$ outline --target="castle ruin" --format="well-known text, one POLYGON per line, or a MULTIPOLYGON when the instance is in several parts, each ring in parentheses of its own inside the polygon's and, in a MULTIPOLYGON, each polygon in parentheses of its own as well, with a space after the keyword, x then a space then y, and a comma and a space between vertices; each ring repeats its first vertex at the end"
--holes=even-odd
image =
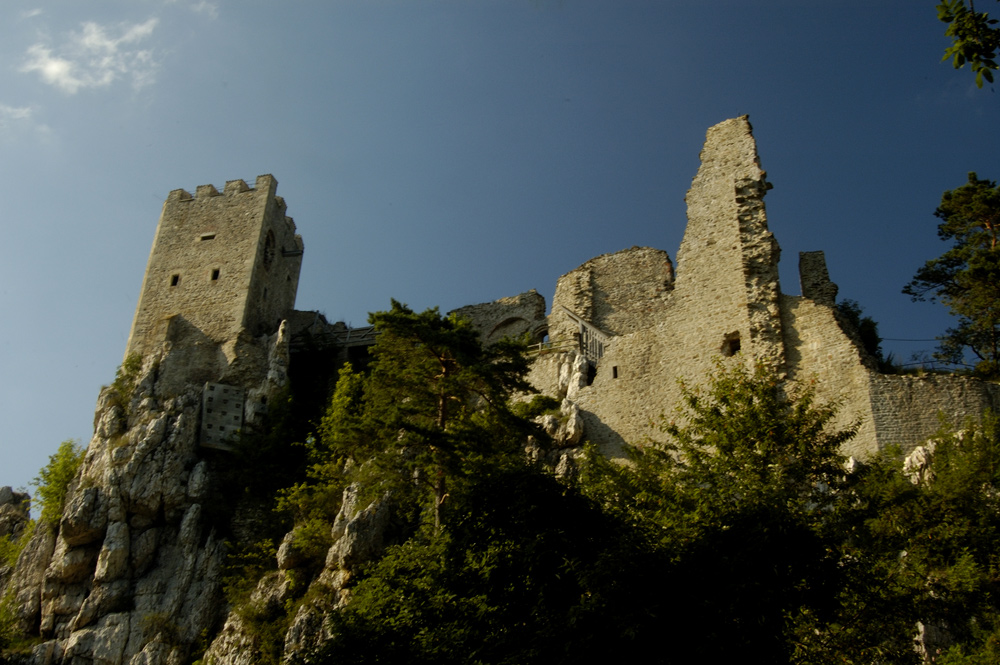
MULTIPOLYGON (((767 364, 791 384, 813 384, 820 399, 839 404, 836 426, 858 425, 858 433, 845 452, 862 458, 892 443, 911 449, 939 429, 939 412, 954 423, 1000 405, 1000 386, 959 375, 900 376, 880 374, 852 327, 835 311, 836 285, 830 280, 822 251, 799 255, 801 296, 783 294, 778 277, 779 246, 767 225, 764 197, 770 186, 761 167, 749 121, 744 115, 708 129, 699 169, 687 194, 688 222, 675 267, 663 250, 637 247, 596 257, 559 278, 550 315, 537 291, 455 310, 475 322, 487 344, 509 334, 547 342, 535 362, 530 379, 541 392, 569 400, 582 422, 586 437, 614 457, 627 442, 640 442, 656 434, 654 424, 671 415, 680 400, 679 380, 695 385, 714 370, 717 360, 767 364)), ((189 379, 220 387, 240 383, 225 366, 235 357, 231 348, 238 338, 274 334, 286 319, 290 339, 305 335, 347 347, 371 345, 373 331, 327 323, 319 313, 293 311, 303 246, 270 175, 263 175, 251 190, 242 180, 228 182, 222 194, 210 185, 199 186, 194 197, 182 190, 172 191, 164 205, 126 352, 146 354, 167 344, 188 354, 189 379)))
MULTIPOLYGON (((245 664, 253 659, 255 639, 240 612, 230 612, 222 591, 228 544, 216 529, 220 498, 232 499, 214 472, 232 458, 203 448, 225 448, 245 424, 252 427, 269 404, 283 394, 290 367, 308 367, 316 346, 360 362, 376 331, 327 322, 320 313, 293 310, 303 246, 271 176, 263 175, 252 189, 238 179, 219 191, 205 184, 193 196, 175 189, 164 204, 126 353, 144 356, 129 388, 104 387, 97 402, 94 434, 77 477, 70 484, 60 520, 51 528, 35 528, 14 569, 0 573, 0 588, 22 633, 40 636, 29 659, 38 665, 79 663, 163 665, 190 661, 214 626, 220 626, 204 661, 245 664)), ((863 458, 892 443, 910 449, 935 432, 940 412, 956 423, 1000 405, 998 385, 956 375, 902 376, 880 374, 849 323, 837 317, 836 291, 820 251, 800 255, 801 296, 783 294, 778 279, 779 246, 768 229, 763 198, 769 188, 746 116, 709 128, 700 168, 687 195, 689 221, 675 266, 663 250, 635 247, 592 259, 559 278, 550 314, 536 291, 456 310, 474 322, 486 344, 512 334, 536 341, 530 380, 542 392, 561 399, 560 415, 545 414, 540 423, 560 446, 571 449, 588 439, 610 456, 660 433, 655 425, 680 403, 678 380, 700 383, 721 363, 764 363, 789 385, 813 384, 820 399, 840 404, 837 426, 857 424, 858 434, 844 452, 863 458)), ((389 520, 389 511, 359 502, 357 490, 347 490, 319 581, 334 603, 346 602, 348 582, 362 561, 370 559, 389 520)), ((263 578, 254 592, 263 602, 283 606, 293 587, 285 573, 295 567, 294 531, 287 534, 277 552, 278 571, 263 578)), ((303 653, 323 631, 324 610, 302 605, 285 634, 285 653, 303 653)), ((0 504, 28 519, 23 497, 0 492, 0 504)), ((255 523, 232 518, 229 525, 238 541, 255 523)), ((574 453, 558 448, 557 474, 574 453)))

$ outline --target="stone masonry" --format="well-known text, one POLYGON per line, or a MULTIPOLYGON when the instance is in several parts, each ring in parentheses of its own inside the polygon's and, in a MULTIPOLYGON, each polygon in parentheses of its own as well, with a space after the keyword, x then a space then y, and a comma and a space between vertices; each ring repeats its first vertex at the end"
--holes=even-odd
POLYGON ((564 399, 570 390, 586 424, 586 438, 602 446, 605 453, 616 457, 624 443, 640 443, 659 434, 657 424, 674 417, 680 398, 679 381, 696 386, 721 362, 764 362, 780 373, 793 391, 796 384, 814 386, 821 400, 840 405, 835 426, 859 428, 844 452, 863 457, 893 443, 909 450, 935 433, 940 425, 939 412, 955 424, 1000 405, 1000 386, 970 378, 950 376, 911 377, 879 374, 854 330, 835 313, 836 286, 829 277, 823 252, 803 252, 800 258, 801 297, 782 294, 778 277, 779 246, 768 229, 763 198, 770 186, 760 165, 750 124, 746 116, 722 122, 708 130, 700 167, 687 196, 688 224, 678 255, 676 281, 665 253, 647 248, 635 248, 593 259, 560 278, 548 326, 554 348, 562 348, 575 329, 566 310, 610 335, 601 358, 591 366, 589 383, 578 386, 567 378, 579 352, 549 354, 535 364, 531 379, 539 390, 564 399))
MULTIPOLYGON (((936 431, 939 411, 954 422, 1000 404, 1000 389, 994 384, 957 376, 909 377, 881 375, 854 332, 835 310, 837 287, 830 279, 822 252, 803 252, 799 258, 801 296, 782 294, 778 276, 779 246, 767 226, 764 196, 771 187, 761 166, 749 121, 744 115, 708 129, 698 171, 687 194, 688 224, 677 257, 677 270, 664 250, 636 247, 596 257, 559 278, 551 312, 546 318, 544 299, 535 291, 455 310, 478 326, 485 344, 509 335, 541 341, 547 333, 552 344, 531 373, 537 389, 564 399, 570 390, 586 426, 586 437, 614 456, 623 444, 657 436, 656 423, 672 417, 680 398, 679 380, 696 386, 722 362, 766 363, 780 373, 790 385, 813 384, 821 399, 839 404, 838 426, 857 425, 858 434, 846 451, 862 457, 893 443, 910 449, 936 431), (575 351, 589 336, 588 352, 575 351)), ((363 334, 354 344, 372 344, 372 332, 321 322, 317 314, 293 311, 303 244, 270 175, 263 175, 251 190, 242 180, 230 181, 221 194, 211 184, 198 187, 194 197, 183 190, 173 190, 164 204, 128 346, 128 353, 157 351, 166 344, 188 376, 161 377, 164 386, 226 381, 252 389, 239 375, 239 348, 248 356, 247 339, 277 331, 281 319, 289 319, 291 344, 307 328, 315 339, 341 340, 363 334)))
POLYGON ((126 352, 147 355, 165 341, 220 344, 234 339, 241 329, 252 335, 273 334, 294 305, 304 247, 281 197, 276 196, 277 180, 271 175, 261 175, 251 190, 243 180, 228 181, 222 194, 211 184, 199 186, 194 196, 181 189, 172 191, 164 204, 151 252, 126 352))

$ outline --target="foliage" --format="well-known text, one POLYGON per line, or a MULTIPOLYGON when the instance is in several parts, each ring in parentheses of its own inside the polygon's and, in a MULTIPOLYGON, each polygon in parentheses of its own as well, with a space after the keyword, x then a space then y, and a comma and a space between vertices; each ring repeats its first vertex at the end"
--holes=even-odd
POLYGON ((343 491, 347 484, 346 462, 354 455, 355 441, 364 436, 360 421, 364 388, 364 376, 354 372, 350 364, 345 364, 339 371, 337 383, 325 413, 319 423, 319 436, 309 435, 304 444, 306 459, 305 479, 280 491, 276 509, 291 515, 297 524, 310 520, 325 520, 332 522, 340 507, 343 491))
POLYGON ((549 414, 558 415, 561 404, 558 399, 545 395, 539 394, 533 395, 530 400, 518 402, 512 405, 512 410, 514 414, 522 418, 528 419, 532 419, 538 416, 549 414))
POLYGON ((327 552, 332 544, 331 530, 328 522, 313 518, 297 525, 293 531, 292 547, 299 556, 320 566, 324 563, 327 552))
POLYGON ((609 509, 640 529, 667 552, 679 584, 671 593, 686 608, 678 626, 702 636, 687 657, 717 662, 739 659, 739 653, 754 652, 764 662, 790 662, 801 641, 802 625, 812 617, 821 617, 824 624, 837 613, 843 574, 828 523, 848 481, 838 449, 853 436, 853 429, 837 431, 829 428, 835 409, 817 404, 808 386, 795 395, 786 395, 776 375, 760 365, 752 370, 741 367, 720 368, 704 389, 683 388, 683 407, 664 428, 671 441, 663 448, 650 445, 634 450, 630 466, 618 466, 593 455, 584 477, 590 491, 609 509))
POLYGON ((20 534, 16 535, 6 534, 0 537, 0 571, 5 566, 10 568, 14 567, 20 554, 32 536, 37 524, 34 520, 30 520, 27 525, 20 534))
POLYGON ((952 44, 945 52, 943 60, 951 60, 954 67, 958 69, 969 63, 971 69, 974 73, 977 87, 982 88, 984 79, 993 83, 993 71, 999 68, 995 59, 1000 45, 1000 28, 994 27, 997 23, 997 19, 990 19, 987 12, 976 12, 973 0, 969 0, 967 7, 965 0, 942 0, 937 6, 939 20, 948 24, 946 35, 952 38, 952 44))
POLYGON ((959 188, 945 192, 935 215, 943 220, 937 229, 940 238, 951 243, 951 247, 939 257, 928 261, 917 272, 914 278, 902 291, 916 300, 940 300, 958 319, 958 326, 947 331, 935 356, 945 362, 960 364, 967 349, 979 359, 975 367, 976 374, 988 378, 1000 377, 1000 246, 997 241, 1000 230, 1000 189, 995 182, 978 178, 975 173, 969 173, 968 182, 959 188))
POLYGON ((443 530, 426 527, 412 539, 389 550, 357 586, 346 609, 332 617, 333 640, 307 659, 311 662, 404 663, 557 663, 594 662, 600 658, 657 662, 666 617, 660 612, 672 604, 670 590, 645 578, 657 565, 623 525, 607 515, 578 491, 537 470, 525 467, 496 469, 456 494, 442 512, 443 530))
POLYGON ((118 402, 126 413, 127 418, 130 414, 129 406, 131 399, 141 377, 142 363, 142 356, 136 352, 128 355, 116 371, 115 378, 111 385, 111 389, 117 396, 118 402))
POLYGON ((6 593, 0 600, 0 649, 4 650, 11 646, 16 640, 20 634, 15 608, 14 598, 12 593, 6 593))
POLYGON ((145 640, 150 641, 154 640, 171 645, 176 645, 180 644, 180 628, 170 618, 170 614, 166 612, 151 612, 143 615, 140 621, 140 629, 145 640))
POLYGON ((276 568, 275 562, 277 550, 273 540, 264 539, 256 542, 244 544, 228 554, 223 570, 222 579, 223 592, 230 606, 238 608, 245 607, 249 598, 259 579, 276 568))
POLYGON ((53 525, 58 523, 66 500, 70 483, 75 477, 83 461, 85 449, 72 440, 66 440, 61 443, 56 453, 49 457, 49 463, 39 471, 39 475, 31 483, 35 490, 35 496, 40 505, 40 522, 53 525))
POLYGON ((484 349, 471 322, 454 316, 442 317, 436 308, 418 314, 394 300, 390 311, 373 313, 369 320, 378 332, 369 376, 363 378, 344 369, 327 415, 322 424, 318 453, 335 466, 326 470, 327 477, 334 477, 342 462, 353 461, 354 478, 368 478, 367 486, 380 494, 390 490, 402 501, 416 489, 424 491, 435 523, 440 527, 440 510, 449 493, 450 483, 470 476, 483 461, 498 456, 519 457, 529 425, 509 411, 508 401, 513 392, 530 390, 524 378, 527 368, 523 344, 507 339, 484 349))
POLYGON ((954 653, 983 654, 997 651, 1000 621, 1000 551, 997 546, 1000 541, 1000 419, 988 413, 979 427, 969 423, 962 431, 940 434, 936 440, 931 462, 932 478, 918 487, 912 500, 892 513, 884 511, 881 520, 907 518, 910 532, 906 544, 907 572, 915 593, 919 593, 922 619, 945 626, 958 643, 954 653))
MULTIPOLYGON (((328 612, 329 640, 305 662, 410 663, 559 663, 641 659, 651 663, 736 662, 750 653, 763 662, 818 664, 850 662, 917 663, 920 657, 912 646, 918 621, 947 628, 953 639, 938 662, 990 663, 1000 644, 1000 531, 1000 428, 992 417, 960 434, 940 434, 928 481, 917 485, 901 472, 901 457, 891 450, 849 471, 839 451, 854 431, 831 428, 835 408, 818 403, 810 385, 791 390, 767 368, 721 367, 702 389, 684 388, 683 408, 663 428, 669 443, 635 447, 629 464, 616 464, 590 450, 578 481, 566 484, 527 463, 521 451, 526 426, 504 408, 494 409, 475 392, 453 389, 452 429, 434 430, 443 371, 423 342, 399 336, 378 352, 369 377, 344 369, 317 437, 306 442, 313 468, 309 480, 285 498, 299 509, 297 533, 319 553, 336 500, 322 491, 360 478, 395 493, 395 511, 406 514, 405 501, 423 511, 423 525, 398 532, 383 558, 353 572, 350 605, 328 612), (414 480, 440 463, 450 475, 446 501, 414 480), (436 458, 413 448, 442 441, 461 454, 436 458), (427 518, 436 502, 440 522, 427 518), (396 418, 391 426, 380 425, 386 413, 396 418)), ((245 605, 245 617, 257 635, 262 658, 278 659, 282 634, 301 599, 282 607, 245 605)), ((260 557, 259 572, 275 567, 273 547, 260 557)), ((399 306, 404 323, 419 317, 399 306)), ((417 326, 434 328, 435 316, 417 326)))

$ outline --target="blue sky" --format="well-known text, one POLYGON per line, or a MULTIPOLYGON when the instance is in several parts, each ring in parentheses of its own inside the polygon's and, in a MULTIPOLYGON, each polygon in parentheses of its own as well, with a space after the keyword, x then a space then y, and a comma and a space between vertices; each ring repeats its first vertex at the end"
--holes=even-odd
MULTIPOLYGON (((557 277, 594 256, 639 244, 663 248, 675 257, 685 223, 683 197, 695 172, 706 128, 726 118, 749 113, 773 189, 766 200, 769 222, 783 250, 782 288, 797 295, 797 252, 823 249, 841 297, 859 300, 887 338, 927 339, 943 333, 950 320, 940 306, 912 303, 899 292, 922 262, 943 251, 932 214, 943 191, 964 184, 968 170, 1000 179, 1000 95, 939 60, 947 42, 930 1, 704 0, 700 2, 617 0, 341 0, 289 2, 154 0, 31 2, 7 0, 0 12, 0 188, 5 202, 0 287, 0 484, 26 485, 64 438, 89 441, 97 390, 112 379, 122 356, 161 205, 169 190, 273 173, 306 244, 297 306, 358 325, 393 297, 420 309, 438 304, 444 310, 537 288, 550 301, 557 277)), ((935 343, 886 342, 900 360, 935 343)))

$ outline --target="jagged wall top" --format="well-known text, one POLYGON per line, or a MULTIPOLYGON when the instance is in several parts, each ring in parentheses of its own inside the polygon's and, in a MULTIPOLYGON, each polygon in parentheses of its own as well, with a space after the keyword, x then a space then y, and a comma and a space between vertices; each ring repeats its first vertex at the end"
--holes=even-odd
POLYGON ((770 186, 762 169, 748 117, 742 116, 714 125, 707 132, 699 169, 686 196, 689 221, 678 253, 677 295, 686 301, 691 315, 696 315, 706 326, 740 335, 742 348, 750 357, 777 366, 782 366, 784 356, 779 307, 780 287, 778 277, 779 246, 768 229, 763 197, 770 186))

